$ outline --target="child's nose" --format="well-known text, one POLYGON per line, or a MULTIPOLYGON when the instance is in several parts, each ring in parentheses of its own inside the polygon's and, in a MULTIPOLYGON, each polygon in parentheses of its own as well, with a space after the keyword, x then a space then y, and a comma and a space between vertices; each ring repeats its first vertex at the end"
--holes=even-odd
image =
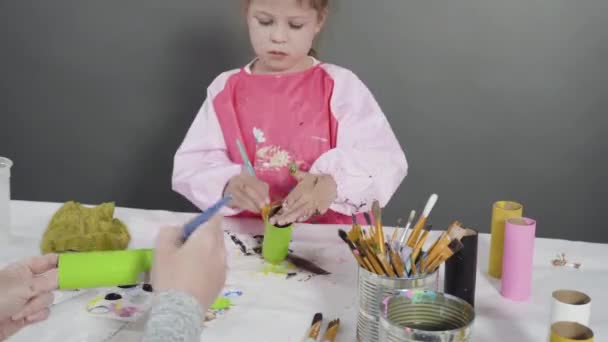
POLYGON ((272 42, 278 44, 282 44, 287 42, 287 34, 286 30, 278 25, 271 31, 271 37, 272 42))

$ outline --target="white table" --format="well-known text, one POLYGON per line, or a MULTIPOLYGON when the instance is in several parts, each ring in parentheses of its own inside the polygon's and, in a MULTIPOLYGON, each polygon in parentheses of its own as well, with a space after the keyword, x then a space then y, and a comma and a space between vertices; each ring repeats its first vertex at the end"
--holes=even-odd
MULTIPOLYGON (((284 275, 262 274, 262 260, 254 256, 243 256, 228 238, 230 271, 228 287, 241 289, 244 293, 235 307, 203 331, 202 341, 300 341, 315 312, 323 312, 327 320, 338 316, 342 322, 337 341, 354 341, 356 321, 356 269, 354 261, 347 248, 337 235, 337 226, 319 226, 303 225, 294 230, 293 248, 297 254, 310 259, 333 273, 329 276, 319 276, 306 281, 300 275, 287 280, 284 275)), ((547 341, 549 324, 550 298, 553 290, 563 288, 577 289, 590 295, 593 301, 591 328, 595 331, 596 341, 603 341, 608 335, 608 245, 547 239, 536 239, 533 297, 526 303, 516 303, 503 298, 499 295, 500 282, 486 275, 490 235, 482 234, 479 241, 479 269, 477 277, 476 316, 473 341, 547 341), (562 251, 571 259, 583 262, 583 269, 555 268, 549 261, 562 251)), ((84 312, 85 303, 92 297, 87 293, 61 302, 53 306, 51 316, 47 321, 27 328, 12 338, 11 341, 136 341, 141 335, 144 321, 129 324, 87 316, 84 312)), ((0 243, 0 265, 28 256, 38 254, 40 238, 50 218, 60 205, 55 203, 12 201, 13 231, 18 237, 0 243)), ((118 208, 114 214, 128 225, 132 236, 131 248, 151 247, 159 227, 165 224, 180 224, 191 218, 193 214, 118 208)), ((261 221, 226 219, 225 229, 241 234, 255 234, 261 231, 261 221)), ((539 223, 539 229, 551 229, 539 223)))

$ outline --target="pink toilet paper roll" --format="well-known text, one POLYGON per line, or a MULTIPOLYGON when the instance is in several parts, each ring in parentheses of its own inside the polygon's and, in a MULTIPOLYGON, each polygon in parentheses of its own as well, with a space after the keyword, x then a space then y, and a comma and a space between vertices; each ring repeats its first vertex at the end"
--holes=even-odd
POLYGON ((501 294, 506 298, 517 301, 525 301, 531 296, 534 245, 536 226, 536 221, 532 219, 523 217, 524 218, 510 218, 506 220, 505 227, 504 252, 503 257, 503 268, 501 294))

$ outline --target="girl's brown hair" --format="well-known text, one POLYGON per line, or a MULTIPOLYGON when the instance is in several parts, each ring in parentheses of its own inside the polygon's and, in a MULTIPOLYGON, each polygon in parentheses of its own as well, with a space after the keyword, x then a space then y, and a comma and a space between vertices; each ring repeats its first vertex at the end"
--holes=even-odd
MULTIPOLYGON (((320 17, 325 13, 329 6, 329 0, 297 0, 299 5, 302 5, 304 1, 307 1, 311 8, 312 8, 317 11, 320 17)), ((247 8, 251 1, 252 0, 245 0, 245 8, 247 8)))
MULTIPOLYGON (((313 8, 317 13, 319 17, 319 20, 323 19, 323 16, 326 15, 329 5, 329 0, 301 0, 297 0, 299 5, 302 5, 306 1, 307 1, 311 8, 313 8)), ((309 55, 316 58, 318 57, 318 54, 314 48, 309 50, 309 55)), ((245 8, 248 8, 249 4, 250 4, 251 0, 245 0, 245 8)))

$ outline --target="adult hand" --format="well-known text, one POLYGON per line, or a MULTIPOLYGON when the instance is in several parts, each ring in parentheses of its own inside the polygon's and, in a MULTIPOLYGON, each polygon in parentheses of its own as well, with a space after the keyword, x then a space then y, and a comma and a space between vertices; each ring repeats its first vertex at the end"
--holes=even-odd
POLYGON ((58 257, 55 253, 42 256, 36 256, 10 265, 0 271, 0 317, 0 340, 8 338, 26 325, 41 321, 47 318, 49 314, 49 306, 53 303, 54 297, 52 291, 58 288, 57 262, 58 257))

